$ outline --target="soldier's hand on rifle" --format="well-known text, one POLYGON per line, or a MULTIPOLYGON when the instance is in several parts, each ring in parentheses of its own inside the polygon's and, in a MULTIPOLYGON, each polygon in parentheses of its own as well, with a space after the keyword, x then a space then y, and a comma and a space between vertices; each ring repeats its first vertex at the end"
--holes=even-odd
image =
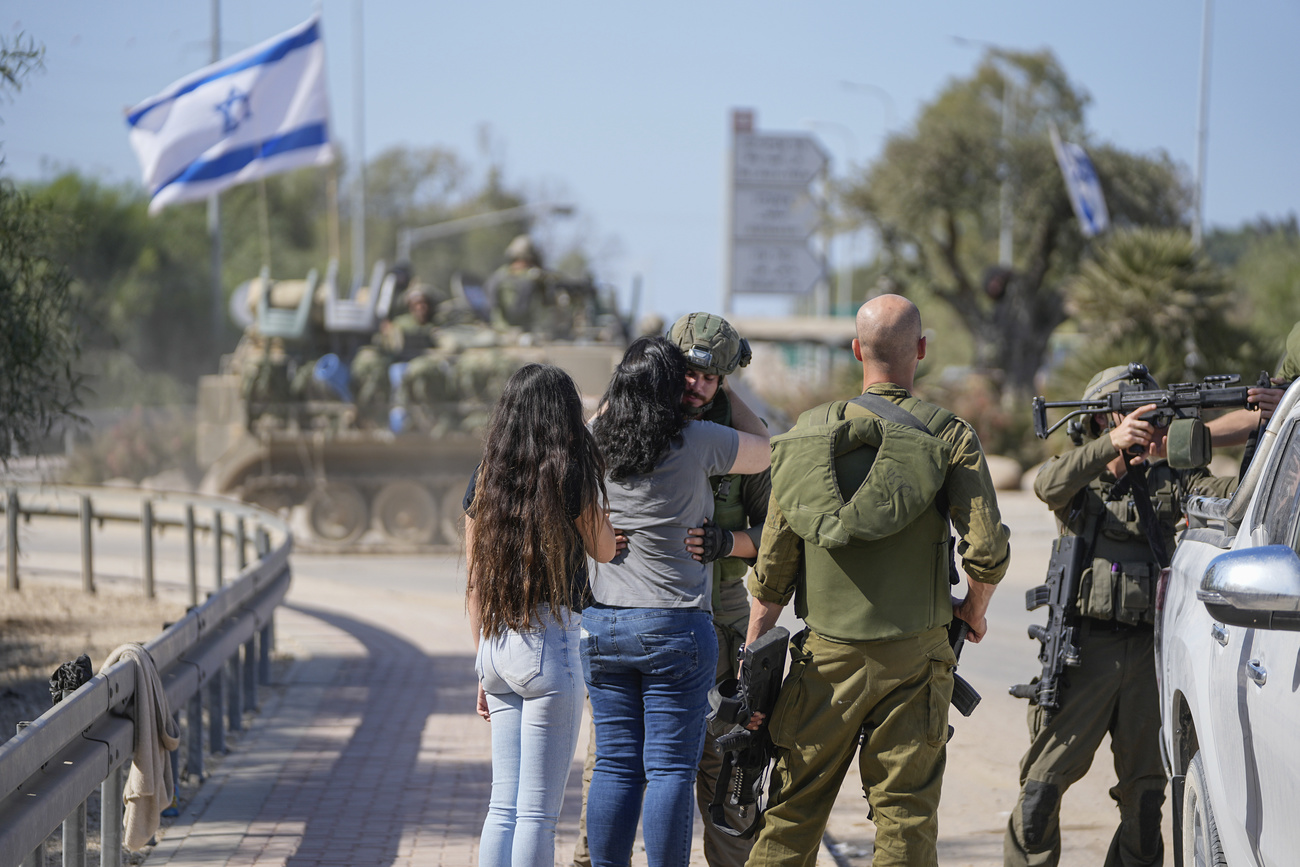
POLYGON ((1128 454, 1130 450, 1136 448, 1141 450, 1129 459, 1129 463, 1135 465, 1146 458, 1145 452, 1151 445, 1157 433, 1157 428, 1153 423, 1144 420, 1140 417, 1157 409, 1156 404, 1146 404, 1125 416, 1107 432, 1111 442, 1120 454, 1128 454))
POLYGON ((980 643, 988 628, 986 613, 996 586, 972 580, 967 577, 967 595, 963 600, 952 599, 954 616, 966 622, 970 628, 965 639, 974 644, 980 643))
POLYGON ((1261 414, 1261 421, 1266 425, 1284 394, 1287 383, 1283 380, 1272 378, 1272 382, 1279 387, 1273 388, 1250 387, 1247 392, 1249 402, 1257 406, 1261 414))

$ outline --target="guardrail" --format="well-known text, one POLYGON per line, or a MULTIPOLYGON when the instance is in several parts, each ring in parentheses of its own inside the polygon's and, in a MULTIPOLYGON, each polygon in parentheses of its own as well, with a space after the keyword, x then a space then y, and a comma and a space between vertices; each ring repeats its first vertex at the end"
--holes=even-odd
MULTIPOLYGON (((81 522, 83 587, 94 589, 94 557, 89 528, 94 520, 138 520, 142 526, 145 594, 153 595, 153 536, 165 525, 186 527, 191 606, 187 614, 144 645, 159 672, 168 701, 179 721, 179 708, 187 708, 181 746, 173 755, 173 775, 178 773, 178 757, 184 750, 187 774, 203 777, 203 692, 207 692, 209 750, 224 753, 226 728, 240 730, 245 708, 257 709, 257 685, 268 681, 275 609, 289 589, 292 535, 287 525, 272 513, 221 498, 117 489, 10 486, 5 496, 8 587, 18 589, 17 548, 19 516, 75 517, 81 522), (204 528, 195 522, 196 508, 212 515, 206 527, 214 536, 216 588, 203 604, 198 604, 195 532, 204 528), (223 538, 233 536, 241 571, 230 582, 223 581, 223 538), (246 528, 251 522, 257 560, 245 564, 246 528), (136 499, 136 509, 121 508, 122 499, 136 499), (234 518, 229 532, 225 529, 224 515, 234 518), (177 510, 179 517, 159 516, 177 510)), ((124 767, 133 757, 135 665, 125 660, 102 672, 0 746, 0 865, 44 865, 44 841, 63 824, 63 864, 81 866, 86 859, 86 801, 98 785, 101 793, 101 865, 119 867, 121 858, 124 767)))

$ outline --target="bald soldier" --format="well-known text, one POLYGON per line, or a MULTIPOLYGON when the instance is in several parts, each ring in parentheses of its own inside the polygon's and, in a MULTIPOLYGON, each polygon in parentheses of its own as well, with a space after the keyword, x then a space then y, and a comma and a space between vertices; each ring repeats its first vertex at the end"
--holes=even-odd
POLYGON ((773 439, 772 494, 750 591, 754 598, 746 641, 752 642, 773 626, 791 596, 807 628, 791 641, 791 666, 769 723, 777 757, 764 823, 748 865, 813 865, 834 800, 855 753, 876 829, 873 865, 937 865, 937 823, 955 660, 945 629, 955 615, 970 624, 969 640, 978 642, 986 632, 986 608, 1009 562, 1009 531, 1001 520, 994 489, 978 438, 968 422, 910 395, 917 366, 927 352, 918 309, 901 295, 883 295, 869 301, 858 311, 853 353, 863 366, 863 396, 850 401, 836 401, 805 412, 790 432, 773 439), (960 602, 950 596, 950 521, 959 539, 955 549, 967 576, 967 593, 960 602), (839 492, 854 492, 846 503, 839 492))

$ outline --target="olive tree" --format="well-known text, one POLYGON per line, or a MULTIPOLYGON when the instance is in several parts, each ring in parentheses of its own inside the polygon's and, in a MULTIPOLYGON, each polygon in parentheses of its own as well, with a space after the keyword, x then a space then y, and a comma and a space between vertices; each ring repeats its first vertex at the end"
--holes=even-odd
POLYGON ((972 338, 975 365, 999 377, 1004 399, 1024 400, 1031 394, 1054 330, 1068 318, 1066 281, 1076 270, 1089 244, 1077 226, 1050 142, 1049 129, 1054 123, 1063 138, 1086 146, 1098 172, 1114 226, 1177 226, 1184 222, 1191 197, 1181 171, 1166 154, 1142 155, 1090 140, 1084 114, 1089 95, 1072 83, 1051 52, 1029 53, 989 50, 971 77, 952 81, 921 113, 912 130, 891 136, 881 157, 846 186, 845 204, 877 231, 881 244, 881 272, 905 294, 928 293, 954 310, 972 338), (1013 256, 1009 268, 998 267, 1003 182, 1009 185, 1010 223, 1013 256))
MULTIPOLYGON (((79 350, 69 275, 50 254, 51 214, 6 178, 0 178, 0 409, 0 463, 19 452, 24 451, 50 431, 56 422, 73 415, 78 401, 79 379, 72 366, 79 350)), ((44 49, 21 37, 13 41, 0 39, 0 93, 18 92, 26 75, 40 68, 44 49)))

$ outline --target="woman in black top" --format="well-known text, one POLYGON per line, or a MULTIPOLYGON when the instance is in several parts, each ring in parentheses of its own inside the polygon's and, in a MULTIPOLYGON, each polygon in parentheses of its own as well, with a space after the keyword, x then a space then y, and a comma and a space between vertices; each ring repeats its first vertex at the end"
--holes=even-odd
POLYGON ((553 865, 556 824, 577 740, 585 692, 579 652, 580 609, 587 592, 586 556, 607 563, 615 553, 614 533, 605 510, 604 463, 592 437, 584 425, 581 401, 571 377, 552 365, 529 364, 517 371, 506 384, 488 428, 483 459, 466 493, 467 605, 477 647, 478 713, 492 724, 493 779, 489 810, 480 841, 479 865, 553 865))

